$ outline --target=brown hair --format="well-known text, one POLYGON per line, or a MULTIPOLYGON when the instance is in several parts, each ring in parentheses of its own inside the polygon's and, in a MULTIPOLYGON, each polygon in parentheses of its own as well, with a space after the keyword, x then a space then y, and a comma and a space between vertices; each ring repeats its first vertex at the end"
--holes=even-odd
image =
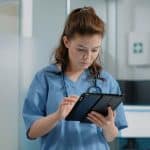
MULTIPOLYGON (((66 21, 63 33, 62 33, 59 46, 56 48, 54 56, 55 57, 55 61, 56 63, 61 65, 64 72, 66 68, 69 60, 68 55, 68 50, 65 46, 63 40, 64 35, 65 37, 66 35, 68 39, 74 38, 75 34, 78 34, 82 36, 87 35, 91 35, 98 34, 102 37, 104 36, 105 28, 104 22, 96 15, 95 10, 91 7, 85 7, 81 8, 78 8, 73 10, 68 17, 66 21)), ((99 61, 100 61, 100 57, 98 55, 98 57, 89 68, 90 71, 92 76, 96 77, 101 69, 102 69, 101 62, 98 63, 96 62, 99 57, 99 61)))

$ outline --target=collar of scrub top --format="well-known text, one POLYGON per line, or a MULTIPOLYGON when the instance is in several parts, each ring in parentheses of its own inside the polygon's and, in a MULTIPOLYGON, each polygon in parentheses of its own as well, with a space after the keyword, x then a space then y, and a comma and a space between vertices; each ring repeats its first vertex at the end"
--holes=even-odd
MULTIPOLYGON (((93 84, 88 88, 87 88, 86 92, 89 93, 102 93, 102 91, 100 87, 98 86, 97 85, 97 79, 101 79, 99 77, 98 78, 99 74, 96 78, 95 76, 93 79, 93 84)), ((62 78, 62 82, 64 90, 64 96, 67 97, 69 96, 66 85, 64 71, 62 71, 61 74, 62 78)))
MULTIPOLYGON (((93 81, 91 86, 87 88, 86 92, 89 93, 102 93, 102 89, 98 86, 97 85, 97 80, 103 80, 100 78, 100 74, 99 73, 96 77, 92 78, 93 80, 91 81, 93 81)), ((56 70, 58 69, 54 70, 56 69, 47 71, 47 73, 52 73, 58 75, 62 76, 61 77, 63 87, 64 91, 64 96, 67 97, 69 96, 65 80, 65 74, 63 70, 64 70, 63 68, 61 72, 61 70, 56 70)))

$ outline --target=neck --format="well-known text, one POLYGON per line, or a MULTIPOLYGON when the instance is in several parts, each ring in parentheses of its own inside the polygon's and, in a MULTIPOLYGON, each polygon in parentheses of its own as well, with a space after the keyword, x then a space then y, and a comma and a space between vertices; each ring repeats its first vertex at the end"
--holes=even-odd
POLYGON ((65 73, 70 79, 74 81, 78 80, 79 76, 81 75, 84 70, 75 69, 75 68, 68 66, 65 72, 65 73))

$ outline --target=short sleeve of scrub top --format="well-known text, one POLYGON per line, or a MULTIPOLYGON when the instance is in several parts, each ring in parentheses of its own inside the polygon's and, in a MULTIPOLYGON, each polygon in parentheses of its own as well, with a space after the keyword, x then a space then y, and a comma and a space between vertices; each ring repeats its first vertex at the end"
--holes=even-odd
POLYGON ((47 85, 45 77, 43 73, 42 72, 38 72, 35 76, 30 86, 26 97, 24 103, 23 112, 23 116, 27 131, 28 131, 33 123, 37 120, 41 118, 46 115, 45 108, 47 97, 48 88, 47 85))
MULTIPOLYGON (((58 73, 58 69, 54 63, 38 72, 35 76, 31 84, 26 97, 23 108, 23 116, 26 127, 27 133, 30 128, 35 121, 56 111, 58 108, 61 101, 64 97, 64 88, 62 84, 62 79, 60 75, 56 75, 54 72, 58 73)), ((103 137, 102 129, 94 124, 89 124, 81 123, 77 121, 69 121, 61 120, 49 133, 44 136, 40 137, 41 141, 41 150, 55 150, 59 149, 64 150, 79 150, 77 149, 84 150, 109 150, 109 146, 104 136, 103 137)), ((76 95, 80 96, 84 91, 85 93, 87 89, 90 85, 91 87, 91 83, 88 79, 88 71, 85 71, 81 76, 77 83, 72 83, 69 79, 65 77, 66 86, 68 91, 69 95, 76 95)), ((102 89, 102 93, 112 93, 119 94, 120 90, 118 85, 111 75, 104 71, 102 71, 101 76, 107 80, 105 81, 98 81, 98 86, 102 89)), ((127 127, 127 123, 124 112, 123 104, 120 104, 116 110, 116 114, 115 123, 119 130, 127 127)))
MULTIPOLYGON (((115 124, 119 130, 123 129, 128 127, 127 122, 125 115, 123 104, 122 102, 118 107, 117 106, 116 113, 115 124)), ((107 72, 103 71, 102 73, 102 77, 103 75, 104 79, 107 79, 107 83, 109 84, 110 88, 110 90, 102 93, 120 94, 121 94, 120 88, 117 81, 109 74, 107 72)))

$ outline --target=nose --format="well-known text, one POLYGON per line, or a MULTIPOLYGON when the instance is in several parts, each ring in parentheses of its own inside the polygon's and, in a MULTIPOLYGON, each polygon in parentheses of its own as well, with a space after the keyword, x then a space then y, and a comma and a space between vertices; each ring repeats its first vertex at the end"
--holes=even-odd
POLYGON ((91 56, 91 52, 92 51, 89 50, 85 51, 83 58, 86 60, 88 60, 91 56))

